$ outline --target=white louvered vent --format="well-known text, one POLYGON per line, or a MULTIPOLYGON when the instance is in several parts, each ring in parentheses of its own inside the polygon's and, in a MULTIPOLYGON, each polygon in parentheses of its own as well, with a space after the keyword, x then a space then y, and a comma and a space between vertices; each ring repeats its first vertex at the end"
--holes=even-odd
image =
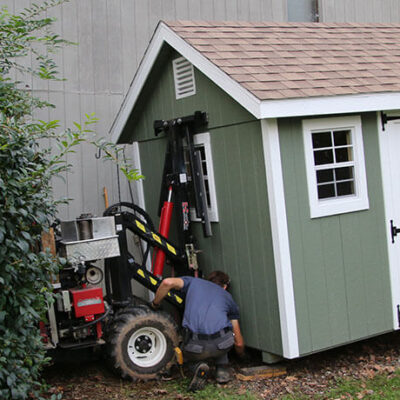
POLYGON ((196 94, 196 90, 193 65, 187 60, 183 57, 173 60, 173 67, 174 79, 175 87, 176 99, 178 99, 190 96, 196 94))

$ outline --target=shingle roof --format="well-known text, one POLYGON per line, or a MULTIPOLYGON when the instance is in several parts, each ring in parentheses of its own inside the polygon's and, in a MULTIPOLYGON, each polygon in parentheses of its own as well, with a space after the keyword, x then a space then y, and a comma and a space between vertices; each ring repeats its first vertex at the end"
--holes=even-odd
POLYGON ((400 25, 363 24, 287 23, 207 22, 178 21, 165 23, 173 31, 199 52, 259 99, 266 100, 357 94, 366 94, 384 92, 400 92, 400 25))

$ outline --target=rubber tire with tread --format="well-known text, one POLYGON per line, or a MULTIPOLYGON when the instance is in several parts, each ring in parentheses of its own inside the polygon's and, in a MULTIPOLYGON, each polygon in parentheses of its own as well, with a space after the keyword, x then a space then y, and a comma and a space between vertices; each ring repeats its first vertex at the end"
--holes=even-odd
POLYGON ((179 343, 178 327, 170 315, 162 311, 158 312, 153 311, 145 307, 129 308, 126 312, 120 312, 113 321, 107 336, 108 359, 113 369, 124 378, 130 378, 134 380, 145 380, 154 379, 164 372, 169 370, 175 361, 174 356, 174 349, 179 343), (165 353, 157 363, 148 367, 141 366, 134 362, 128 353, 128 345, 130 338, 134 337, 135 333, 142 328, 160 332, 165 339, 166 346, 165 353))

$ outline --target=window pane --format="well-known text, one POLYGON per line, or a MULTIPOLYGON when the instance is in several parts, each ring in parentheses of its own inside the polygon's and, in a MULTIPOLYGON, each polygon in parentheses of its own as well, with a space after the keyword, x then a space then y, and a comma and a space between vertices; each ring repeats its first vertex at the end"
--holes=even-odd
POLYGON ((338 181, 350 179, 353 179, 353 167, 345 167, 341 168, 336 168, 335 171, 336 180, 338 181))
POLYGON ((339 146, 350 145, 351 143, 351 131, 349 130, 345 130, 341 131, 335 131, 334 134, 334 142, 335 146, 339 146))
POLYGON ((333 197, 335 197, 335 191, 334 184, 329 184, 327 185, 319 185, 318 188, 318 198, 321 199, 333 197))
POLYGON ((342 196, 354 194, 354 182, 352 181, 347 181, 349 182, 345 182, 337 183, 337 190, 338 196, 342 196))
POLYGON ((318 170, 317 173, 317 183, 332 182, 334 181, 333 172, 333 170, 331 169, 327 169, 325 170, 318 170))
POLYGON ((353 160, 352 149, 350 146, 349 148, 345 148, 335 149, 335 152, 336 162, 344 162, 351 161, 353 160))
POLYGON ((317 148, 332 147, 332 145, 331 132, 320 132, 318 133, 314 133, 312 134, 313 148, 315 149, 317 148))
POLYGON ((333 151, 331 150, 323 150, 321 151, 315 151, 314 153, 314 157, 315 165, 320 165, 333 163, 333 151))

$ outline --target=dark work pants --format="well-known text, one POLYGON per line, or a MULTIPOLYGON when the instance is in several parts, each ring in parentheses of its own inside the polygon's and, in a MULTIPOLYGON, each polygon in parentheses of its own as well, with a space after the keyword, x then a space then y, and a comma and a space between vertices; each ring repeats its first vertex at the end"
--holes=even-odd
POLYGON ((185 341, 183 348, 183 353, 184 361, 197 361, 211 359, 215 360, 216 365, 224 365, 228 364, 228 356, 227 354, 234 344, 234 337, 232 331, 225 332, 221 331, 221 336, 216 338, 201 339, 194 333, 190 333, 185 341))

